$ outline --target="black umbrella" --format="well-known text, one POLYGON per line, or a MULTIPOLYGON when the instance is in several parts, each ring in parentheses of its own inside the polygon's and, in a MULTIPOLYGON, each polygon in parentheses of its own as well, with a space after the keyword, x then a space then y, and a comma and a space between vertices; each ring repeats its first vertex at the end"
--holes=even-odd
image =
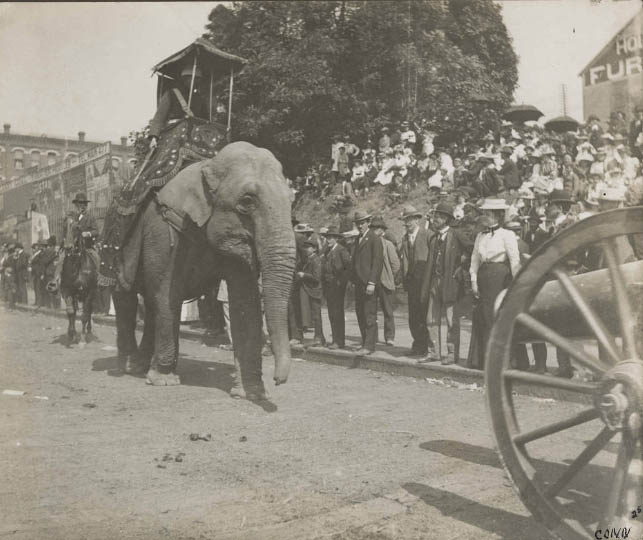
POLYGON ((563 133, 569 131, 574 131, 579 127, 579 122, 572 118, 568 116, 560 116, 550 120, 545 123, 545 127, 550 130, 554 131, 558 133, 563 133))
POLYGON ((513 105, 506 110, 503 114, 503 118, 509 121, 516 122, 537 121, 543 114, 541 111, 532 105, 513 105))

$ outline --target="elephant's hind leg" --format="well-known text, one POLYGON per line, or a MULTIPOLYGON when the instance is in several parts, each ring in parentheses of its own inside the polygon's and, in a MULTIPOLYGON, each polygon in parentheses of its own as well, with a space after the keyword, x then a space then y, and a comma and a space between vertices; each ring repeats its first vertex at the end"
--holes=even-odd
POLYGON ((180 379, 176 372, 179 347, 179 333, 181 302, 176 300, 169 300, 169 294, 159 295, 155 298, 153 309, 154 329, 153 337, 154 341, 154 351, 147 376, 147 383, 156 386, 172 386, 180 384, 180 379))

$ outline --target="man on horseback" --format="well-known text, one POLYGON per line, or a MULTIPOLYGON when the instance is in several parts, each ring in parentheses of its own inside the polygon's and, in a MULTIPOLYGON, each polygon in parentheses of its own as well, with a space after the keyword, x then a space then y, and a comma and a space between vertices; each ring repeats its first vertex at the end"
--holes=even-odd
POLYGON ((73 201, 75 209, 70 211, 67 216, 63 228, 63 241, 54 279, 58 289, 60 285, 60 279, 65 258, 73 248, 84 249, 87 255, 93 262, 97 270, 99 267, 99 255, 93 247, 94 238, 98 236, 98 229, 95 218, 87 212, 89 201, 84 193, 77 193, 73 201))

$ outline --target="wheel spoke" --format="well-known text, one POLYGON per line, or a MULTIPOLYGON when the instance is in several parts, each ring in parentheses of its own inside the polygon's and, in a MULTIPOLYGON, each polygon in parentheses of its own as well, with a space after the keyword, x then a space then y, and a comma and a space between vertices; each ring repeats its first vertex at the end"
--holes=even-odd
POLYGON ((597 389, 597 385, 582 383, 563 378, 537 374, 519 370, 514 370, 510 369, 503 372, 503 377, 508 380, 552 388, 574 391, 583 394, 594 394, 597 389))
POLYGON ((624 494, 624 489, 627 482, 628 471, 632 460, 633 454, 634 446, 623 433, 616 462, 612 486, 608 501, 606 516, 606 525, 612 522, 617 513, 624 494))
POLYGON ((540 439, 553 434, 590 421, 599 417, 599 412, 594 408, 585 410, 570 418, 557 422, 526 432, 513 436, 513 440, 516 445, 524 445, 535 440, 540 439))
POLYGON ((635 335, 634 329, 636 322, 629 300, 624 278, 618 262, 614 243, 612 239, 611 241, 603 241, 603 248, 608 265, 611 278, 614 295, 614 300, 618 309, 623 342, 624 356, 632 355, 636 352, 635 335))
POLYGON ((621 360, 621 359, 613 337, 608 331, 600 319, 584 298, 567 273, 559 268, 555 268, 553 272, 571 300, 576 306, 584 319, 595 335, 599 343, 606 351, 613 365, 621 360))
POLYGON ((617 432, 605 427, 599 434, 578 456, 568 467, 558 480, 545 491, 545 496, 552 498, 556 496, 576 475, 583 468, 591 461, 594 457, 610 440, 617 432))
POLYGON ((525 326, 540 336, 547 341, 566 352, 580 364, 601 375, 607 370, 599 359, 573 344, 567 339, 530 315, 526 313, 521 313, 515 320, 525 326))

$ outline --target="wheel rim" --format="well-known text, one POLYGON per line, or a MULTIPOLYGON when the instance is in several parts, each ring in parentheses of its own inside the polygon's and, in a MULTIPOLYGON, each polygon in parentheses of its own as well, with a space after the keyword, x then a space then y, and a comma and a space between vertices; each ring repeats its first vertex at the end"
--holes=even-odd
MULTIPOLYGON (((631 468, 641 463, 641 408, 643 404, 643 368, 637 324, 641 316, 641 306, 629 303, 627 284, 617 260, 615 245, 617 237, 643 232, 643 207, 637 207, 601 213, 563 231, 539 249, 516 277, 502 304, 489 339, 485 374, 488 410, 501 459, 521 498, 531 513, 559 538, 567 540, 593 537, 595 530, 603 523, 625 526, 631 503, 634 509, 643 502, 640 473, 632 477, 631 468), (559 265, 579 248, 601 242, 615 301, 621 346, 616 341, 599 316, 559 265), (510 363, 512 338, 517 327, 523 327, 568 353, 575 364, 591 372, 596 380, 586 382, 558 378, 512 369, 510 363), (604 352, 596 357, 527 312, 546 280, 546 276, 556 279, 567 296, 575 314, 583 320, 604 352), (579 504, 565 504, 564 499, 571 490, 570 485, 592 461, 613 439, 620 439, 611 482, 601 518, 578 519, 579 504), (529 429, 521 429, 525 424, 511 392, 515 384, 532 385, 572 394, 588 405, 572 414, 529 429), (530 451, 530 444, 542 442, 580 427, 587 430, 591 424, 596 432, 585 448, 555 474, 544 474, 530 451)), ((643 514, 626 525, 640 526, 643 514)), ((587 500, 587 507, 592 508, 592 500, 587 500)))

